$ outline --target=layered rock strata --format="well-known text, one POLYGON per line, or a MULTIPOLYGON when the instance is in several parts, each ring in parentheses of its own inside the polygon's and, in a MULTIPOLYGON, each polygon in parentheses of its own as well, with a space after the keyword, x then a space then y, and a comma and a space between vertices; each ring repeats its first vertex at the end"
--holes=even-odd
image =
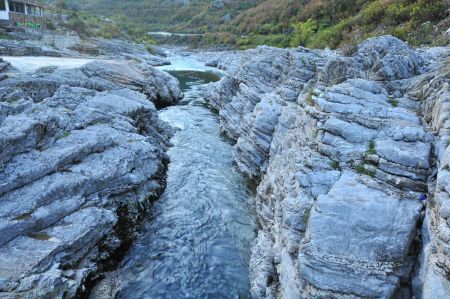
POLYGON ((5 98, 10 101, 30 97, 35 101, 39 101, 52 95, 62 85, 67 85, 73 87, 81 87, 98 91, 116 90, 125 88, 142 93, 159 108, 177 103, 183 96, 178 86, 178 82, 175 78, 164 72, 148 66, 132 61, 99 61, 91 62, 78 69, 51 69, 44 71, 39 70, 36 74, 16 76, 0 81, 0 86, 5 98))
POLYGON ((175 78, 154 69, 143 70, 135 64, 127 62, 93 62, 80 69, 17 76, 0 82, 0 298, 68 298, 84 294, 88 283, 112 267, 115 259, 121 256, 131 241, 146 208, 163 191, 165 177, 166 151, 172 131, 167 125, 158 119, 154 103, 172 104, 181 99, 182 95, 175 78))
POLYGON ((260 179, 256 199, 256 207, 262 228, 253 247, 250 267, 252 297, 257 298, 408 298, 414 295, 420 298, 442 298, 450 296, 448 281, 448 226, 446 201, 448 197, 448 121, 448 63, 450 48, 440 48, 413 50, 395 37, 385 36, 361 42, 352 56, 344 56, 337 52, 325 50, 259 48, 244 52, 220 82, 209 85, 204 91, 204 96, 211 106, 219 111, 222 130, 237 143, 234 148, 237 167, 249 177, 260 179))

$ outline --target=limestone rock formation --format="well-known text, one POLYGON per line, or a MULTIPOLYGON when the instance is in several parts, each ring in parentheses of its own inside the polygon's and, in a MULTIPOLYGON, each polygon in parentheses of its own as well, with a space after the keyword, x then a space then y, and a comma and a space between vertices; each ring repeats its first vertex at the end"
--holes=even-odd
POLYGON ((5 40, 0 40, 0 55, 17 56, 45 56, 58 57, 62 56, 62 52, 50 48, 38 46, 31 44, 26 43, 25 41, 5 40))
MULTIPOLYGON (((412 298, 446 298, 450 296, 449 275, 449 202, 449 117, 448 62, 450 58, 450 48, 413 49, 394 37, 384 36, 362 42, 352 56, 343 56, 338 52, 324 50, 259 48, 243 52, 221 81, 208 85, 204 91, 204 96, 211 106, 219 111, 222 131, 235 140, 235 159, 240 170, 248 176, 260 180, 256 197, 257 212, 262 228, 253 247, 250 265, 251 290, 253 298, 412 298)), ((225 54, 217 60, 217 66, 231 58, 225 54)))
POLYGON ((450 289, 450 283, 449 279, 450 269, 450 216, 449 212, 450 202, 450 98, 449 87, 450 81, 449 50, 439 53, 447 56, 443 67, 434 65, 431 71, 420 78, 412 89, 415 96, 423 100, 422 106, 424 118, 430 129, 436 136, 434 147, 436 165, 429 183, 430 207, 427 211, 422 229, 423 248, 420 254, 419 265, 414 276, 414 285, 417 297, 428 298, 444 298, 449 297, 450 289))
POLYGON ((81 44, 76 48, 81 49, 84 47, 91 47, 90 51, 96 50, 96 55, 102 55, 116 59, 124 58, 130 60, 136 60, 141 62, 146 61, 150 65, 154 66, 171 64, 168 60, 164 58, 166 56, 165 52, 155 46, 148 49, 143 45, 124 40, 114 39, 92 38, 81 44))
POLYGON ((173 77, 166 73, 149 66, 144 67, 139 63, 132 61, 99 61, 101 60, 88 63, 79 69, 57 70, 50 73, 38 73, 32 76, 22 76, 9 78, 0 82, 0 87, 3 87, 3 92, 8 100, 17 100, 20 98, 31 96, 35 101, 41 100, 50 96, 62 85, 68 85, 74 87, 81 87, 100 91, 121 89, 126 88, 143 93, 158 107, 167 106, 177 103, 183 96, 178 86, 178 81, 173 77))
POLYGON ((144 210, 162 192, 165 177, 166 151, 172 131, 166 124, 158 119, 153 101, 166 104, 175 103, 182 97, 177 81, 169 75, 153 69, 144 71, 134 64, 126 63, 93 62, 80 69, 23 75, 0 81, 0 298, 67 298, 83 293, 83 284, 92 280, 114 264, 114 260, 129 246, 144 210))
MULTIPOLYGON (((100 38, 93 38, 79 42, 73 45, 68 45, 64 46, 64 42, 58 42, 61 36, 53 36, 54 42, 52 46, 44 45, 40 42, 35 40, 25 39, 19 41, 15 40, 0 39, 0 54, 8 56, 39 56, 62 57, 100 57, 117 60, 127 60, 136 61, 140 63, 144 63, 148 66, 158 66, 171 64, 164 56, 166 54, 161 50, 155 47, 150 49, 151 53, 142 45, 123 40, 114 39, 108 40, 100 38)), ((32 35, 27 37, 32 39, 32 35)))

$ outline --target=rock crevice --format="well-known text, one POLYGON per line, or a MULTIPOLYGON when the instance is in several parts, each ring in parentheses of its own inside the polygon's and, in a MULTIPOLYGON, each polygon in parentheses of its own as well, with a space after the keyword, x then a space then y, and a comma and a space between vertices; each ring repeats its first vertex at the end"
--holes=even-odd
POLYGON ((0 298, 62 298, 80 296, 88 289, 89 283, 99 278, 103 272, 114 266, 114 262, 130 244, 146 209, 162 192, 165 182, 165 171, 168 160, 166 153, 173 130, 158 118, 154 103, 174 104, 183 97, 176 79, 167 74, 152 68, 145 69, 133 62, 99 62, 91 62, 80 69, 56 70, 51 73, 22 74, 0 81, 1 105, 2 111, 0 124, 0 298))

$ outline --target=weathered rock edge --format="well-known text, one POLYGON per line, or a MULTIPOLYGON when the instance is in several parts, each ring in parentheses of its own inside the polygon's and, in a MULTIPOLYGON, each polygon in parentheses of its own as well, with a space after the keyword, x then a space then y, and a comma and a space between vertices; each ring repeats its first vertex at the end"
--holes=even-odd
POLYGON ((91 284, 106 271, 111 270, 130 244, 146 209, 162 193, 165 183, 165 173, 168 160, 166 152, 173 129, 158 119, 154 102, 160 105, 170 105, 178 102, 183 96, 176 79, 165 73, 131 62, 102 62, 98 61, 73 70, 53 70, 48 73, 21 75, 0 81, 0 298, 66 298, 87 296, 91 284))
POLYGON ((361 42, 352 56, 345 56, 330 50, 284 49, 264 47, 215 58, 214 64, 228 72, 221 80, 204 88, 204 97, 212 107, 219 111, 222 131, 237 142, 234 148, 237 166, 248 177, 260 179, 256 199, 257 211, 262 228, 253 247, 250 265, 251 292, 254 298, 412 298, 450 298, 449 270, 450 180, 448 168, 450 159, 449 118, 449 48, 413 49, 394 37, 385 36, 361 42), (428 195, 428 201, 421 200, 423 193, 428 195))

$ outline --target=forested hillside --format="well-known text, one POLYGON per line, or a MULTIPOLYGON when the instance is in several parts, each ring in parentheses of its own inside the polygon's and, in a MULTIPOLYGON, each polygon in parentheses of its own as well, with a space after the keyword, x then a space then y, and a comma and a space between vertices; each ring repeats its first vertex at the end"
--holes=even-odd
POLYGON ((230 0, 226 1, 196 0, 130 0, 126 1, 108 0, 82 0, 80 3, 82 8, 91 11, 110 17, 117 18, 124 16, 128 17, 130 21, 141 24, 145 24, 150 30, 164 30, 188 32, 205 32, 218 31, 220 26, 228 22, 242 12, 259 4, 263 0, 230 0))
POLYGON ((243 46, 263 43, 281 46, 303 46, 323 48, 327 46, 333 48, 344 45, 353 44, 366 38, 383 34, 392 34, 414 45, 434 43, 439 43, 442 31, 447 30, 450 24, 448 17, 449 13, 449 0, 443 0, 300 0, 296 1, 286 0, 267 0, 257 6, 243 12, 234 19, 228 28, 238 34, 248 34, 249 38, 237 40, 243 46))
POLYGON ((327 47, 334 48, 348 46, 369 37, 385 34, 392 34, 414 45, 427 44, 444 44, 442 32, 449 28, 449 0, 242 0, 131 0, 127 1, 107 0, 83 0, 75 3, 59 0, 57 1, 75 11, 71 18, 72 27, 78 31, 93 32, 92 28, 98 27, 95 32, 104 37, 115 37, 124 32, 134 38, 140 38, 150 31, 170 31, 188 33, 206 33, 205 38, 200 41, 199 45, 233 45, 240 48, 248 48, 263 44, 281 47, 302 46, 322 48, 327 47), (100 26, 98 20, 101 15, 109 24, 100 26))

